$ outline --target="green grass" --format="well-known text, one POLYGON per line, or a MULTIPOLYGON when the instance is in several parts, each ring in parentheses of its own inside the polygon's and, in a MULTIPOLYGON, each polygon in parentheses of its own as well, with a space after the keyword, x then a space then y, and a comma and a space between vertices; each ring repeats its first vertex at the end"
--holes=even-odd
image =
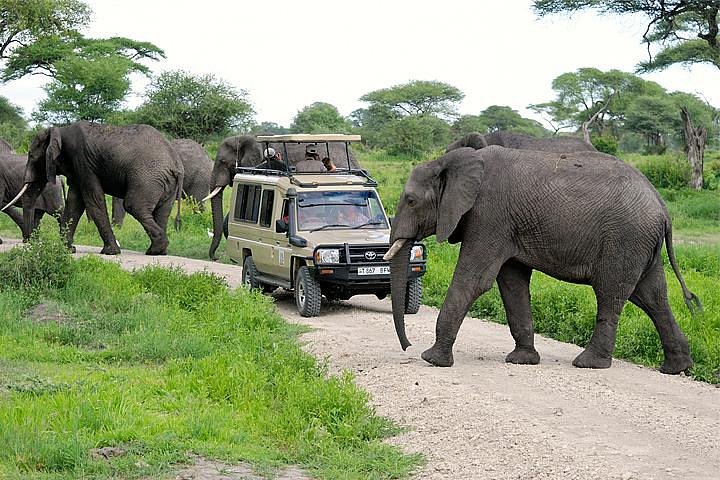
POLYGON ((381 440, 398 432, 398 428, 372 411, 367 394, 355 387, 351 374, 329 375, 326 366, 301 350, 296 339, 301 328, 287 324, 276 311, 270 298, 244 289, 229 291, 223 280, 209 273, 184 274, 180 270, 149 267, 131 273, 93 256, 73 261, 50 232, 53 224, 45 224, 41 242, 23 248, 23 253, 0 254, 0 269, 7 269, 27 255, 35 260, 26 275, 42 276, 62 265, 67 268, 65 282, 21 285, 2 278, 0 289, 0 478, 74 479, 79 478, 145 478, 171 474, 178 463, 188 461, 187 452, 230 462, 247 461, 266 472, 288 464, 297 464, 315 478, 401 478, 419 464, 419 456, 407 456, 381 440), (120 446, 127 454, 107 460, 94 459, 90 450, 107 446, 120 446), (44 314, 38 313, 37 304, 44 306, 44 314))

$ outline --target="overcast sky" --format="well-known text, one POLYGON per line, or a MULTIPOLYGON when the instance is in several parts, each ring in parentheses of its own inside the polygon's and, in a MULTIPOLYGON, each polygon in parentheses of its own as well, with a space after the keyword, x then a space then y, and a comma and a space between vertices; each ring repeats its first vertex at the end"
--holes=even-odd
MULTIPOLYGON (((536 19, 527 0, 428 1, 422 0, 368 0, 357 2, 321 0, 293 1, 85 0, 94 10, 93 20, 84 33, 91 37, 123 36, 154 43, 165 50, 168 59, 148 64, 155 73, 179 68, 197 74, 211 73, 248 92, 258 120, 289 125, 298 110, 315 101, 331 102, 344 116, 363 105, 357 98, 370 91, 402 83, 412 79, 444 81, 461 89, 466 95, 459 112, 474 115, 491 105, 507 105, 532 118, 527 105, 548 101, 555 97, 550 84, 557 75, 584 67, 632 71, 636 63, 648 57, 641 40, 645 25, 642 17, 616 16, 603 18, 593 13, 536 19)), ((670 91, 680 90, 701 95, 716 106, 720 106, 720 71, 710 66, 696 66, 690 70, 678 67, 643 77, 657 82, 670 91)), ((28 116, 45 93, 40 89, 45 77, 33 76, 0 86, 0 93, 22 107, 28 116)), ((137 76, 130 104, 137 105, 148 81, 137 76)))

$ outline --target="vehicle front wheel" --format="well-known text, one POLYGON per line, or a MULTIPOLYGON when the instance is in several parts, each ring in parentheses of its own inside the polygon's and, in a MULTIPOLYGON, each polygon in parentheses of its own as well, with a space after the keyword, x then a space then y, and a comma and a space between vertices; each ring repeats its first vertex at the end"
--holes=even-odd
POLYGON ((301 316, 306 317, 313 317, 319 314, 321 306, 322 295, 319 282, 311 274, 310 269, 306 266, 301 266, 297 272, 295 282, 295 297, 297 309, 301 316))
POLYGON ((416 314, 419 310, 422 300, 422 284, 419 277, 408 280, 405 301, 405 314, 416 314))
POLYGON ((242 277, 242 283, 250 289, 255 289, 263 287, 257 279, 257 275, 258 273, 252 257, 253 256, 247 256, 243 264, 242 277))

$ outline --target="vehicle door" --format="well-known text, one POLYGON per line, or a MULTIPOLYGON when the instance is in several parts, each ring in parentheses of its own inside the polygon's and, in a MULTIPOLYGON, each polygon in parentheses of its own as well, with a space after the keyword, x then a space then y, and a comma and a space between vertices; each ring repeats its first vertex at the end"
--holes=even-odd
POLYGON ((287 223, 287 216, 288 202, 275 192, 270 191, 267 200, 264 195, 262 205, 264 210, 265 216, 261 215, 260 223, 268 225, 270 251, 269 274, 290 281, 291 255, 292 250, 288 240, 287 232, 278 232, 276 228, 276 219, 284 219, 287 223))
POLYGON ((263 235, 263 229, 258 225, 259 218, 262 188, 261 184, 243 184, 238 185, 233 215, 233 220, 239 224, 240 237, 244 248, 250 249, 253 260, 259 272, 266 272, 268 259, 270 255, 269 248, 266 238, 267 235, 263 235))

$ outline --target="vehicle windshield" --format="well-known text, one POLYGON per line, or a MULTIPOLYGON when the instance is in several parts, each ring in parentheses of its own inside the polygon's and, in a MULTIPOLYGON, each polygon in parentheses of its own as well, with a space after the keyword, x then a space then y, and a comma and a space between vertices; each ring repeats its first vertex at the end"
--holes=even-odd
POLYGON ((297 206, 298 230, 359 229, 388 229, 388 223, 375 192, 371 191, 346 191, 344 192, 306 192, 298 194, 297 206))

